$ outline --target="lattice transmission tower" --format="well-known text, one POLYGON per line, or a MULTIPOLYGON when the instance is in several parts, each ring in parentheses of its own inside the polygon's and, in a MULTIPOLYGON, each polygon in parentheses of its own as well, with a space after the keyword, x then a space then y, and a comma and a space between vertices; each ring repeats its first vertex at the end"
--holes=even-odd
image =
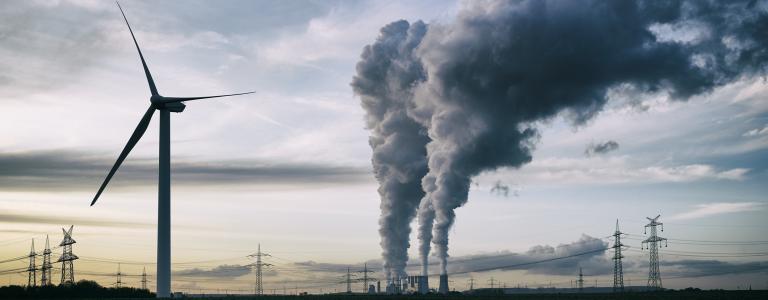
POLYGON ((49 238, 50 237, 46 236, 46 241, 45 248, 43 252, 43 262, 40 269, 41 273, 41 286, 52 285, 52 279, 51 274, 53 268, 51 262, 51 252, 49 244, 49 238))
POLYGON ((644 247, 648 248, 650 260, 649 267, 649 275, 647 283, 647 286, 652 289, 658 290, 663 288, 659 267, 659 258, 658 249, 662 247, 659 242, 665 241, 665 247, 667 247, 667 239, 662 237, 657 236, 657 226, 661 226, 661 230, 663 233, 663 223, 657 221, 661 215, 658 215, 654 218, 647 218, 650 222, 643 227, 646 235, 649 227, 651 236, 641 242, 641 251, 644 247))
POLYGON ((29 261, 29 265, 27 270, 28 272, 28 282, 27 287, 35 287, 36 285, 36 269, 37 271, 35 259, 37 255, 34 248, 34 239, 32 239, 31 249, 29 255, 28 254, 29 261))
POLYGON ((63 247, 63 252, 61 256, 57 261, 62 263, 61 272, 61 284, 75 284, 74 267, 73 261, 79 258, 76 255, 72 253, 72 245, 77 242, 72 238, 73 224, 68 231, 62 228, 64 238, 59 246, 63 247))
POLYGON ((346 288, 347 288, 346 292, 348 293, 352 293, 351 284, 352 281, 351 278, 350 268, 348 266, 347 270, 346 279, 346 288))
POLYGON ((145 290, 149 289, 147 287, 148 280, 147 279, 146 268, 144 267, 142 272, 141 279, 141 289, 145 290))
POLYGON ((121 288, 122 286, 122 280, 121 265, 122 264, 118 263, 118 270, 116 274, 116 278, 115 287, 117 288, 121 288))
POLYGON ((616 229, 613 235, 615 243, 613 247, 614 251, 614 258, 613 256, 614 264, 613 292, 624 292, 623 272, 622 259, 624 257, 621 252, 624 245, 621 242, 621 235, 623 234, 619 229, 619 223, 617 218, 616 225, 616 229))
POLYGON ((577 282, 578 291, 581 292, 583 291, 583 284, 584 284, 582 268, 580 266, 579 273, 579 274, 577 282))
POLYGON ((376 271, 370 270, 367 267, 367 263, 364 264, 364 269, 356 272, 361 273, 363 273, 363 279, 362 277, 363 287, 363 293, 367 293, 369 290, 368 282, 377 280, 374 278, 372 278, 368 276, 369 273, 373 273, 376 271))
POLYGON ((263 284, 262 279, 263 273, 263 268, 271 266, 273 265, 268 263, 263 262, 262 258, 270 256, 269 254, 261 252, 260 248, 260 244, 258 244, 257 253, 249 255, 247 257, 256 257, 256 263, 252 265, 256 268, 255 272, 256 280, 254 290, 255 295, 263 295, 263 284))

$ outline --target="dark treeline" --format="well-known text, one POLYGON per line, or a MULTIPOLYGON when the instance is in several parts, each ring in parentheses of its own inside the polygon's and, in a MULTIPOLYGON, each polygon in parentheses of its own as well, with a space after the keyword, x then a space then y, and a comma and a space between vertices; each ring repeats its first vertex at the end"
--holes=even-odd
POLYGON ((0 299, 30 299, 34 298, 38 299, 59 298, 154 298, 155 294, 147 290, 127 287, 119 288, 111 288, 103 287, 94 281, 82 280, 74 284, 70 285, 52 286, 25 287, 19 286, 6 286, 0 287, 0 299))

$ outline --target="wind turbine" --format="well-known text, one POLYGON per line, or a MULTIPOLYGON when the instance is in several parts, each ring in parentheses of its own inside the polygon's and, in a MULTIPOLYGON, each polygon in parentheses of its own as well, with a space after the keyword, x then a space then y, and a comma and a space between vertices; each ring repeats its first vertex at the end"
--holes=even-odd
POLYGON ((157 261, 157 289, 156 293, 158 298, 165 298, 170 297, 171 270, 170 224, 170 112, 181 113, 185 108, 184 102, 195 100, 250 94, 254 92, 198 97, 166 97, 160 95, 131 28, 119 3, 117 4, 130 32, 139 55, 151 94, 149 107, 141 119, 92 201, 91 206, 95 204, 109 182, 127 156, 144 134, 155 111, 160 111, 159 162, 158 207, 157 261))

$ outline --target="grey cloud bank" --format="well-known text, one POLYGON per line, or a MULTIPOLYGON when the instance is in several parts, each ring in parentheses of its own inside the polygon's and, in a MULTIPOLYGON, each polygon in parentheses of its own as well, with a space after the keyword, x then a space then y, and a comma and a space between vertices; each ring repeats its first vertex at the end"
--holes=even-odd
MULTIPOLYGON (((67 224, 75 224, 79 226, 109 227, 116 228, 150 228, 154 226, 148 223, 121 221, 96 218, 89 218, 70 216, 36 215, 32 216, 24 214, 15 213, 11 211, 6 211, 0 210, 0 222, 5 223, 41 224, 51 224, 59 226, 63 226, 67 224)), ((22 232, 28 232, 26 231, 19 231, 22 232)))
MULTIPOLYGON (((532 160, 532 153, 539 136, 538 123, 561 115, 581 127, 602 110, 614 88, 624 86, 639 94, 662 94, 674 100, 687 100, 739 79, 763 74, 768 60, 764 30, 768 25, 768 4, 764 1, 707 2, 693 1, 645 1, 627 2, 605 1, 566 2, 552 1, 490 1, 468 3, 453 22, 427 25, 426 34, 416 34, 424 25, 419 22, 410 24, 400 21, 385 26, 375 43, 365 48, 352 84, 363 103, 372 140, 385 136, 377 127, 389 124, 416 123, 421 126, 399 128, 398 134, 417 136, 426 134, 428 142, 421 138, 409 140, 408 146, 384 148, 372 142, 374 170, 383 166, 377 156, 408 156, 410 162, 421 162, 418 156, 425 148, 428 171, 420 181, 425 195, 418 206, 420 257, 425 266, 431 247, 442 262, 440 271, 447 272, 448 233, 455 219, 454 210, 466 203, 472 176, 502 167, 518 168, 532 160), (684 24, 694 24, 705 33, 688 40, 684 24)), ((411 207, 415 192, 399 199, 380 191, 383 203, 411 207)), ((384 190, 390 181, 413 182, 415 178, 377 172, 377 179, 384 190)), ((383 242, 385 265, 403 260, 391 254, 392 245, 383 242)), ((394 240, 388 235, 390 223, 381 222, 382 241, 394 240)), ((409 221, 412 211, 403 211, 398 218, 409 221)), ((407 239, 398 246, 400 253, 409 247, 407 239)), ((616 147, 605 145, 596 152, 606 152, 616 147)), ((392 213, 387 204, 382 210, 383 217, 392 213)))
MULTIPOLYGON (((45 190, 93 190, 103 178, 105 171, 111 167, 113 157, 84 152, 58 150, 24 152, 0 153, 0 185, 3 189, 28 191, 45 190)), ((173 163, 174 178, 177 184, 211 184, 216 185, 239 184, 274 184, 297 183, 307 184, 322 183, 338 184, 353 183, 362 183, 369 180, 369 169, 355 167, 312 164, 304 164, 268 163, 244 160, 242 161, 223 161, 208 163, 181 161, 173 163)), ((124 167, 115 176, 115 184, 120 185, 153 185, 157 166, 152 160, 139 158, 129 158, 124 167)))

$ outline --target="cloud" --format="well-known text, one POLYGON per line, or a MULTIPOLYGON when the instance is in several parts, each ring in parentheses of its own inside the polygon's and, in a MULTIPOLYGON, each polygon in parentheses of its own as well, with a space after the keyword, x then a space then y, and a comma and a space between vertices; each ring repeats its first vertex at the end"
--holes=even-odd
MULTIPOLYGON (((251 273, 252 265, 221 265, 210 269, 206 269, 196 268, 174 271, 173 276, 190 277, 216 277, 233 278, 242 276, 251 273)), ((268 272, 264 272, 263 275, 270 276, 275 275, 268 272)))
POLYGON ((720 180, 729 180, 736 181, 745 180, 750 169, 742 168, 720 169, 712 165, 704 164, 664 165, 647 165, 642 162, 632 160, 625 156, 619 157, 605 157, 597 156, 586 159, 576 158, 553 157, 536 160, 518 171, 510 169, 501 171, 510 174, 514 171, 515 178, 523 184, 550 184, 554 182, 561 184, 595 184, 599 185, 618 184, 651 183, 677 183, 720 180))
MULTIPOLYGON (((19 95, 42 90, 49 91, 72 83, 75 78, 90 68, 103 62, 103 58, 115 52, 109 33, 115 15, 70 1, 53 3, 29 1, 0 2, 0 17, 3 21, 0 28, 0 68, 5 73, 0 80, 1 94, 6 95, 19 95)), ((3 97, 5 102, 15 97, 3 97)))
POLYGON ((0 210, 0 223, 42 224, 52 224, 60 226, 70 225, 81 226, 106 227, 133 228, 150 228, 155 226, 147 223, 135 222, 117 221, 113 220, 96 218, 88 218, 69 216, 33 215, 24 215, 13 212, 0 210))
POLYGON ((303 269, 310 272, 329 272, 333 273, 346 272, 348 268, 352 267, 348 264, 328 263, 317 262, 309 260, 311 261, 295 262, 294 265, 303 269))
POLYGON ((743 134, 744 137, 752 137, 759 136, 763 135, 768 134, 768 126, 765 126, 761 128, 756 128, 748 131, 743 134))
MULTIPOLYGON (((608 245, 606 241, 583 234, 577 241, 554 246, 546 245, 537 245, 522 253, 518 253, 507 251, 500 251, 492 253, 458 256, 450 257, 449 274, 480 272, 494 270, 525 270, 532 274, 561 275, 572 275, 580 266, 591 274, 608 274, 612 271, 608 259, 604 255, 608 245), (574 257, 546 262, 505 268, 504 266, 523 264, 559 257, 569 256, 574 255, 574 257), (577 254, 587 253, 581 256, 577 254)), ((294 262, 295 267, 310 272, 344 273, 349 266, 354 270, 361 270, 363 263, 347 264, 318 262, 314 261, 294 262)), ((382 267, 382 260, 368 260, 368 269, 377 269, 382 267)), ((417 261, 408 265, 409 268, 421 270, 421 264, 417 261)), ((440 263, 433 256, 428 265, 436 265, 440 263)), ((410 274, 417 274, 411 270, 410 274)))
POLYGON ((580 267, 590 274, 607 274, 612 271, 608 260, 604 255, 608 245, 606 241, 583 234, 579 240, 569 243, 555 246, 545 245, 538 245, 523 253, 502 252, 490 254, 464 256, 452 258, 449 262, 449 273, 464 273, 495 270, 524 270, 532 274, 555 275, 572 275, 580 267), (575 255, 574 257, 533 264, 529 263, 560 257, 565 257, 575 255), (503 266, 515 266, 506 268, 503 266))
POLYGON ((586 156, 590 157, 596 155, 605 154, 609 152, 617 150, 619 146, 618 142, 611 140, 601 143, 593 144, 595 143, 590 143, 587 147, 584 152, 586 156))
POLYGON ((741 212, 756 211, 764 210, 764 203, 754 202, 737 202, 735 203, 712 203, 696 205, 696 208, 690 211, 674 215, 668 218, 671 220, 686 220, 703 218, 716 215, 741 212))
MULTIPOLYGON (((114 163, 114 157, 84 152, 56 150, 46 151, 10 152, 0 152, 0 188, 17 190, 56 190, 95 189, 114 163)), ((269 163, 258 161, 243 160, 237 161, 223 161, 207 163, 180 160, 172 163, 175 184, 213 184, 217 185, 230 184, 270 184, 293 183, 309 184, 320 183, 335 183, 340 184, 361 182, 369 179, 369 171, 364 168, 316 164, 284 164, 273 162, 269 163)), ((156 163, 154 159, 130 157, 121 168, 113 181, 118 185, 150 185, 155 183, 156 163)))
POLYGON ((673 277, 700 277, 740 273, 738 274, 760 272, 764 273, 768 271, 768 261, 740 262, 731 262, 716 260, 680 260, 676 261, 662 261, 661 266, 674 269, 664 271, 673 274, 673 277))

